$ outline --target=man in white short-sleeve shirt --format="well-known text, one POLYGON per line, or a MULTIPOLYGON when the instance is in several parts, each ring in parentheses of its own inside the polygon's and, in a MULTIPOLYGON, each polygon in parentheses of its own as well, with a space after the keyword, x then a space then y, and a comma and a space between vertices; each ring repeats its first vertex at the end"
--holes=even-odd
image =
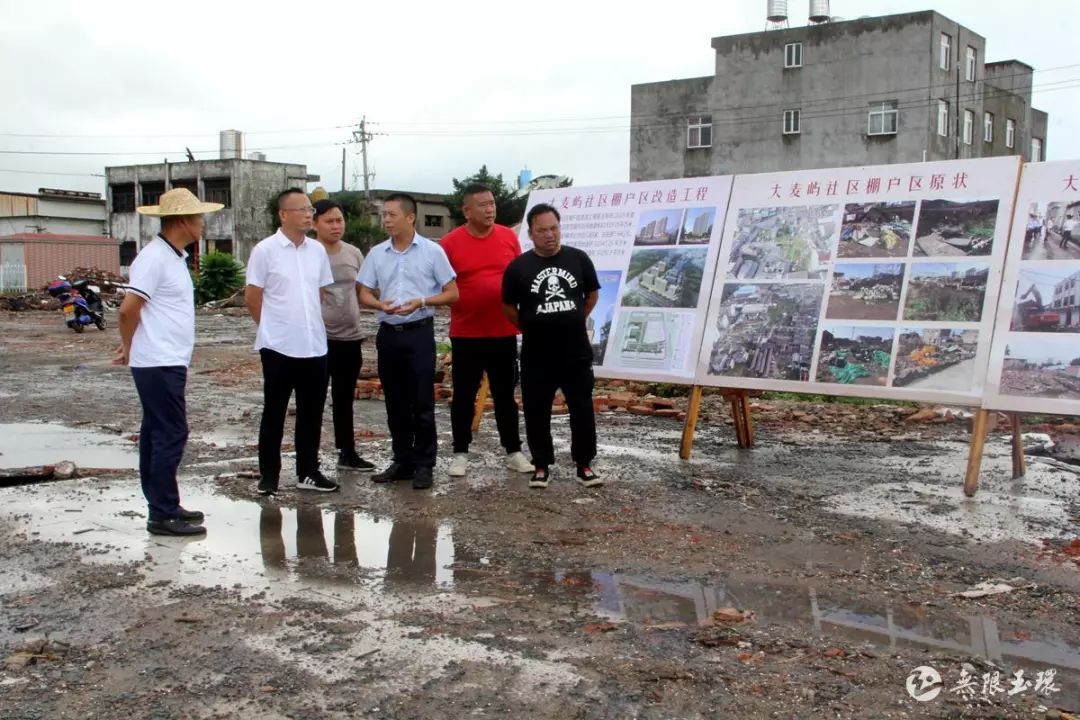
POLYGON ((321 306, 322 289, 334 283, 329 260, 323 245, 305 234, 313 228, 313 208, 306 194, 300 189, 289 189, 278 195, 277 206, 281 226, 277 233, 259 242, 252 251, 247 264, 245 299, 248 310, 258 326, 255 347, 261 356, 264 384, 264 406, 260 426, 258 450, 260 471, 259 495, 271 495, 278 492, 281 467, 281 445, 289 399, 295 389, 296 397, 295 435, 297 488, 325 492, 337 491, 338 485, 320 473, 318 455, 327 386, 327 341, 321 306))
POLYGON ((185 247, 201 239, 204 213, 221 211, 223 204, 202 203, 187 189, 177 188, 161 195, 159 205, 137 207, 139 214, 161 218, 161 233, 140 251, 131 266, 129 290, 119 309, 120 344, 113 363, 130 366, 143 411, 139 442, 141 485, 148 504, 147 531, 160 535, 196 535, 206 533, 201 524, 203 513, 181 508, 176 475, 188 434, 185 399, 186 375, 193 351, 195 326, 193 283, 187 266, 185 247))

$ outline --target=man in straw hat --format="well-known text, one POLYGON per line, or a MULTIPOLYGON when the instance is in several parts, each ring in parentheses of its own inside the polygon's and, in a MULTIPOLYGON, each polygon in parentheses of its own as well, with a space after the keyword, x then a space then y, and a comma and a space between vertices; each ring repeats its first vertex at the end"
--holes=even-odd
POLYGON ((129 290, 119 309, 120 344, 112 363, 130 366, 143 411, 139 442, 141 483, 148 505, 147 531, 159 535, 200 535, 206 532, 202 525, 203 513, 184 509, 180 504, 177 473, 188 434, 185 400, 187 370, 193 350, 195 327, 193 283, 187 266, 185 247, 201 238, 204 214, 221 210, 222 204, 200 202, 188 189, 178 188, 162 194, 159 205, 137 207, 138 214, 161 218, 160 234, 141 250, 131 266, 129 290))

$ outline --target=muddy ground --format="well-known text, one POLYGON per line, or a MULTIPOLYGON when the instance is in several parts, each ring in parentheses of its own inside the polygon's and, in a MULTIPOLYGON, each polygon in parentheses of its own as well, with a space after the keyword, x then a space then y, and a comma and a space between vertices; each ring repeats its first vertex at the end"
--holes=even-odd
MULTIPOLYGON (((554 419, 560 461, 550 489, 530 492, 525 477, 502 469, 492 418, 486 416, 468 478, 449 481, 441 458, 434 492, 373 485, 364 475, 335 471, 344 491, 315 497, 288 490, 274 500, 257 499, 252 478, 262 384, 249 320, 235 314, 201 314, 187 397, 191 431, 181 485, 185 505, 207 511, 205 540, 148 537, 134 461, 139 409, 128 372, 108 365, 116 330, 73 335, 49 312, 0 315, 0 468, 71 459, 81 467, 80 479, 0 489, 0 718, 749 718, 1064 717, 1080 708, 1080 568, 1068 553, 1080 512, 1080 482, 1070 465, 1032 461, 1025 481, 1011 481, 1008 446, 994 433, 988 446, 979 495, 965 500, 960 489, 967 448, 964 423, 907 424, 912 408, 892 405, 756 400, 758 448, 740 451, 719 397, 707 397, 691 461, 677 459, 681 422, 614 412, 599 415, 601 490, 583 490, 572 482, 566 417, 554 419), (969 600, 955 595, 983 581, 1017 579, 1011 592, 969 600), (945 685, 935 694, 906 680, 920 665, 935 668, 945 685)), ((382 403, 357 401, 361 454, 381 464, 389 458, 382 403)), ((448 448, 449 412, 439 404, 440 447, 448 448)), ((334 470, 328 411, 323 444, 325 467, 334 470)))

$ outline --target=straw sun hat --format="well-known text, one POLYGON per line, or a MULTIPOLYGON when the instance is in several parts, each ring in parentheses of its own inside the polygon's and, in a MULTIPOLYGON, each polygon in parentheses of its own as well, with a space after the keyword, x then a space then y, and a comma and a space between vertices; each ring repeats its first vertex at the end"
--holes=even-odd
POLYGON ((200 202, 197 197, 186 188, 176 188, 164 193, 160 196, 159 205, 141 206, 136 209, 139 214, 155 217, 198 215, 219 211, 225 206, 219 203, 200 202))

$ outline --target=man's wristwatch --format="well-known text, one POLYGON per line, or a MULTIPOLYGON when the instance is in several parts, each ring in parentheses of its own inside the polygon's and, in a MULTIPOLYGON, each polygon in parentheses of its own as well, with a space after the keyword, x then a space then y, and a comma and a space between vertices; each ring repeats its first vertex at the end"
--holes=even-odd
POLYGON ((422 297, 420 299, 421 304, 421 308, 426 308, 427 303, 426 302, 426 298, 422 297))

